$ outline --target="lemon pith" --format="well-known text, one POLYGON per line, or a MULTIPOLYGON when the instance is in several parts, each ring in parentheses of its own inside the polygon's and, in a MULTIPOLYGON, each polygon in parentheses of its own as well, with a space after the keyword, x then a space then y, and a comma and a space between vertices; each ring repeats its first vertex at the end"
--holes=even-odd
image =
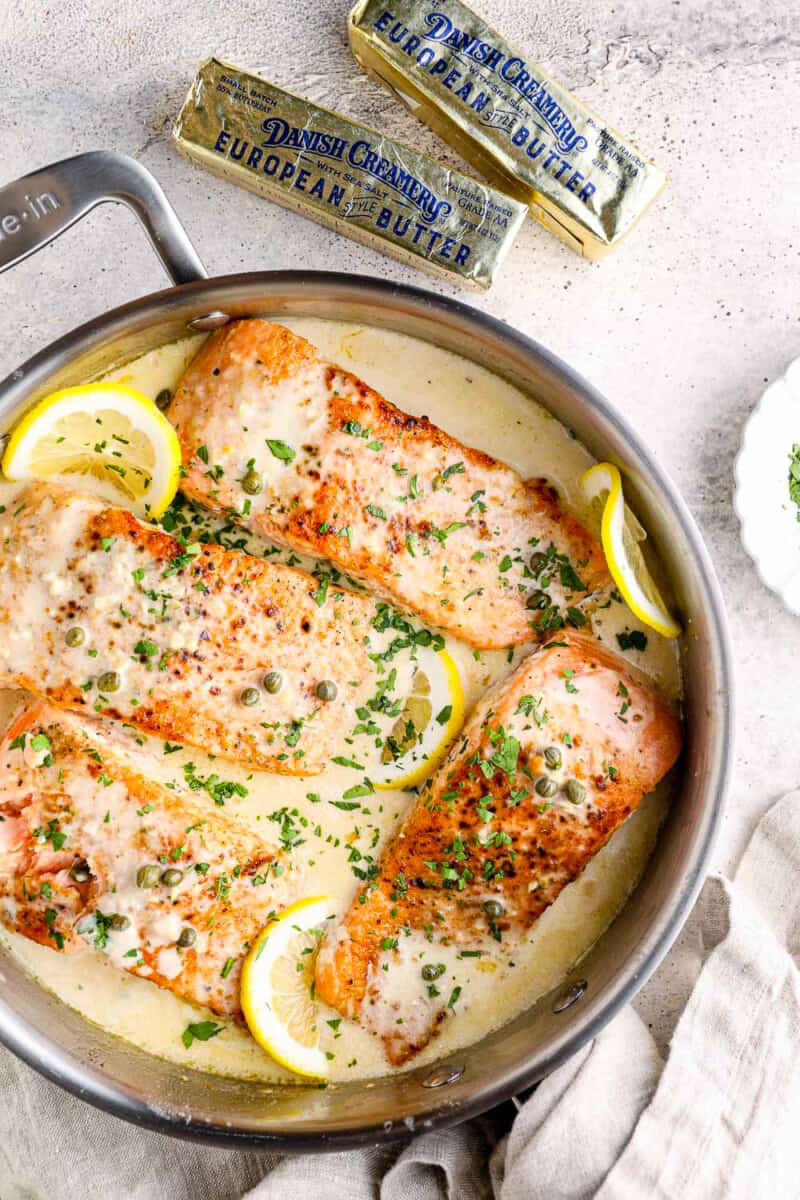
POLYGON ((641 528, 626 508, 619 469, 613 463, 599 463, 590 468, 581 476, 580 483, 590 501, 600 502, 604 494, 600 527, 600 537, 610 573, 626 604, 638 619, 664 637, 673 638, 680 635, 681 627, 669 612, 646 565, 633 529, 641 528))
POLYGON ((402 751, 397 757, 386 757, 386 746, 382 763, 383 775, 374 781, 377 790, 407 789, 415 786, 428 776, 441 760, 464 721, 464 698, 458 669, 451 655, 446 650, 432 651, 426 654, 420 652, 411 690, 402 713, 395 727, 408 719, 414 723, 415 736, 400 736, 398 749, 402 751), (438 718, 447 707, 451 711, 441 723, 438 718), (426 716, 428 721, 420 727, 416 722, 426 716), (420 675, 425 680, 420 691, 420 675))
POLYGON ((11 481, 38 479, 69 481, 73 477, 90 477, 100 483, 105 494, 144 517, 158 518, 173 498, 179 483, 181 459, 180 448, 175 430, 156 406, 145 394, 123 384, 104 383, 64 389, 46 396, 27 413, 13 430, 1 463, 4 475, 11 481))
POLYGON ((252 945, 242 968, 240 997, 243 1014, 254 1040, 278 1063, 296 1074, 309 1078, 323 1079, 329 1072, 329 1062, 319 1045, 316 1005, 312 989, 315 958, 314 949, 318 946, 326 920, 331 915, 330 900, 325 896, 305 898, 289 906, 261 932, 252 945))

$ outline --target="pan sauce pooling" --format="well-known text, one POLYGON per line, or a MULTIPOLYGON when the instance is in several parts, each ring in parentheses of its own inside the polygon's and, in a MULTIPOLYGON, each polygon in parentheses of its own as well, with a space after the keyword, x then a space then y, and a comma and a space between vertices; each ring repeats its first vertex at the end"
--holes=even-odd
MULTIPOLYGON (((355 371, 409 412, 428 415, 451 433, 513 465, 524 477, 547 476, 575 510, 581 509, 576 478, 591 461, 585 450, 558 424, 505 383, 455 356, 383 331, 354 329, 332 323, 306 320, 289 323, 326 356, 355 371)), ((560 979, 610 922, 638 877, 651 850, 667 799, 663 788, 645 802, 533 928, 510 967, 499 946, 497 961, 447 958, 446 987, 462 987, 455 1016, 415 1062, 431 1060, 509 1020, 560 979)), ((186 779, 185 765, 193 762, 193 777, 205 780, 211 773, 246 786, 247 797, 228 797, 225 805, 272 845, 305 839, 290 851, 297 868, 297 895, 328 894, 342 915, 360 882, 352 872, 379 852, 414 796, 388 790, 360 798, 361 809, 346 810, 333 805, 368 772, 336 764, 312 780, 280 778, 210 762, 197 752, 164 753, 162 743, 154 742, 158 776, 167 782, 186 779)), ((231 1025, 207 1042, 195 1041, 187 1051, 180 1040, 185 1027, 199 1019, 198 1010, 150 984, 117 971, 101 954, 90 951, 68 958, 4 932, 18 957, 51 989, 96 1022, 163 1057, 233 1075, 281 1080, 288 1076, 259 1049, 247 1033, 231 1025)), ((325 1023, 339 1014, 322 1010, 322 1045, 333 1054, 332 1079, 347 1079, 387 1072, 381 1043, 360 1027, 343 1020, 336 1031, 325 1023)), ((151 395, 174 385, 199 338, 154 353, 116 374, 151 395)), ((446 645, 459 666, 468 708, 511 667, 505 652, 483 652, 477 659, 467 646, 448 636, 446 645)), ((669 696, 680 693, 675 647, 652 634, 643 652, 630 652, 631 661, 653 677, 669 696)), ((622 605, 615 603, 594 617, 594 631, 616 648, 616 631, 638 628, 622 605)), ((407 968, 416 987, 419 964, 407 968)), ((397 655, 398 672, 411 668, 397 655)), ((210 804, 202 789, 197 797, 210 804)))

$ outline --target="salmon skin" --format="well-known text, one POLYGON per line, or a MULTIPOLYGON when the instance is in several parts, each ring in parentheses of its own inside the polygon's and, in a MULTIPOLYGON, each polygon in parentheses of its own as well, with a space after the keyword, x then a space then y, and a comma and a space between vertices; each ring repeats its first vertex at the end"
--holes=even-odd
POLYGON ((562 506, 555 490, 543 481, 526 482, 510 467, 456 440, 425 418, 404 413, 355 376, 322 358, 309 342, 282 326, 259 319, 235 321, 209 338, 177 386, 168 414, 178 433, 186 474, 181 487, 192 499, 235 516, 255 533, 302 552, 327 558, 389 600, 480 648, 502 648, 547 636, 565 624, 584 625, 580 603, 611 584, 601 546, 562 506))
POLYGON ((121 719, 144 731, 262 769, 297 775, 318 774, 335 750, 371 672, 363 635, 374 614, 373 601, 337 586, 326 588, 307 573, 213 545, 186 545, 128 513, 86 496, 52 486, 32 485, 0 517, 0 685, 23 687, 65 707, 121 719), (279 692, 272 694, 261 688, 265 673, 275 671, 282 677, 279 692), (335 698, 322 701, 316 691, 323 679, 336 683, 335 698))
POLYGON ((425 785, 405 821, 386 850, 376 879, 358 895, 338 928, 324 942, 317 963, 317 995, 349 1018, 356 1016, 383 1036, 390 1062, 403 1064, 425 1045, 447 1013, 445 993, 438 1000, 423 992, 413 1000, 402 993, 390 1003, 392 970, 422 930, 428 960, 439 944, 487 954, 518 942, 675 763, 681 748, 681 726, 666 702, 619 657, 585 634, 563 634, 532 653, 513 673, 484 696, 447 757, 425 785))
POLYGON ((143 977, 183 998, 221 1015, 238 1017, 240 963, 252 940, 285 903, 288 869, 285 858, 236 820, 200 804, 178 784, 173 791, 147 777, 147 756, 128 749, 114 728, 34 700, 11 725, 0 748, 0 918, 8 928, 46 946, 71 954, 90 945, 106 953, 116 967, 143 977), (148 867, 149 881, 139 874, 148 867))

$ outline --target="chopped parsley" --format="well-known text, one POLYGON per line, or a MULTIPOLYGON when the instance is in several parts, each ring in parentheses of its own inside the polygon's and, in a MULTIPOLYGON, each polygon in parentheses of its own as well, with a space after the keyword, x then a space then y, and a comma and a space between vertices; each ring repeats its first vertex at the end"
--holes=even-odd
POLYGON ((50 841, 54 851, 58 851, 62 849, 67 839, 67 835, 59 829, 59 818, 53 818, 48 823, 46 827, 37 827, 33 832, 33 836, 44 841, 50 841))
POLYGON ((266 439, 266 443, 273 456, 288 465, 293 461, 296 456, 296 451, 286 443, 278 439, 266 439))
POLYGON ((320 578, 317 590, 312 594, 312 598, 318 607, 322 607, 325 603, 327 596, 330 580, 330 576, 325 575, 320 578))
POLYGON ((189 1024, 183 1032, 181 1039, 184 1045, 187 1049, 191 1046, 194 1040, 206 1041, 222 1032, 224 1026, 212 1021, 203 1021, 189 1024))
POLYGON ((246 786, 236 781, 224 780, 214 773, 204 778, 196 774, 194 764, 190 761, 183 766, 185 784, 193 791, 205 791, 217 806, 221 806, 229 799, 235 795, 244 798, 249 794, 246 786))
POLYGON ((788 479, 789 499, 794 503, 797 508, 797 519, 800 523, 800 444, 793 444, 790 456, 790 461, 788 479))

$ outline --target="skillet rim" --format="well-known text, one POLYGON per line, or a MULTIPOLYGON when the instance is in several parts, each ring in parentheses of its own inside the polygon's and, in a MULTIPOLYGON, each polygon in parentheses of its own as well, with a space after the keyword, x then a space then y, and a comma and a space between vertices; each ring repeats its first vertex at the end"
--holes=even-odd
POLYGON ((299 301, 314 288, 349 293, 362 303, 374 296, 377 307, 386 307, 386 301, 404 302, 427 320, 438 315, 469 324, 525 357, 531 358, 565 383, 579 401, 595 411, 630 449, 642 468, 668 501, 691 556, 709 618, 709 658, 716 670, 715 752, 705 796, 704 821, 695 836, 689 868, 673 888, 674 904, 663 904, 649 925, 647 953, 635 956, 594 1001, 588 1014, 546 1054, 533 1054, 494 1083, 477 1090, 469 1100, 455 1104, 432 1099, 430 1107, 415 1114, 413 1130, 403 1122, 363 1124, 346 1129, 272 1133, 205 1123, 152 1107, 121 1085, 112 1084, 95 1068, 87 1069, 56 1043, 37 1034, 15 1010, 0 997, 0 1042, 41 1074, 78 1097, 115 1116, 160 1133, 213 1145, 294 1153, 334 1151, 403 1140, 415 1132, 447 1128, 484 1112, 537 1083, 592 1039, 641 988, 671 948, 698 895, 721 824, 733 760, 733 674, 731 644, 719 584, 699 529, 674 484, 628 423, 587 380, 543 345, 502 321, 459 300, 440 296, 426 289, 362 275, 306 270, 243 272, 199 280, 147 294, 88 321, 37 352, 0 383, 0 425, 44 379, 68 364, 77 352, 97 348, 114 336, 174 315, 190 301, 195 316, 225 307, 233 288, 246 303, 250 293, 283 292, 299 301))

